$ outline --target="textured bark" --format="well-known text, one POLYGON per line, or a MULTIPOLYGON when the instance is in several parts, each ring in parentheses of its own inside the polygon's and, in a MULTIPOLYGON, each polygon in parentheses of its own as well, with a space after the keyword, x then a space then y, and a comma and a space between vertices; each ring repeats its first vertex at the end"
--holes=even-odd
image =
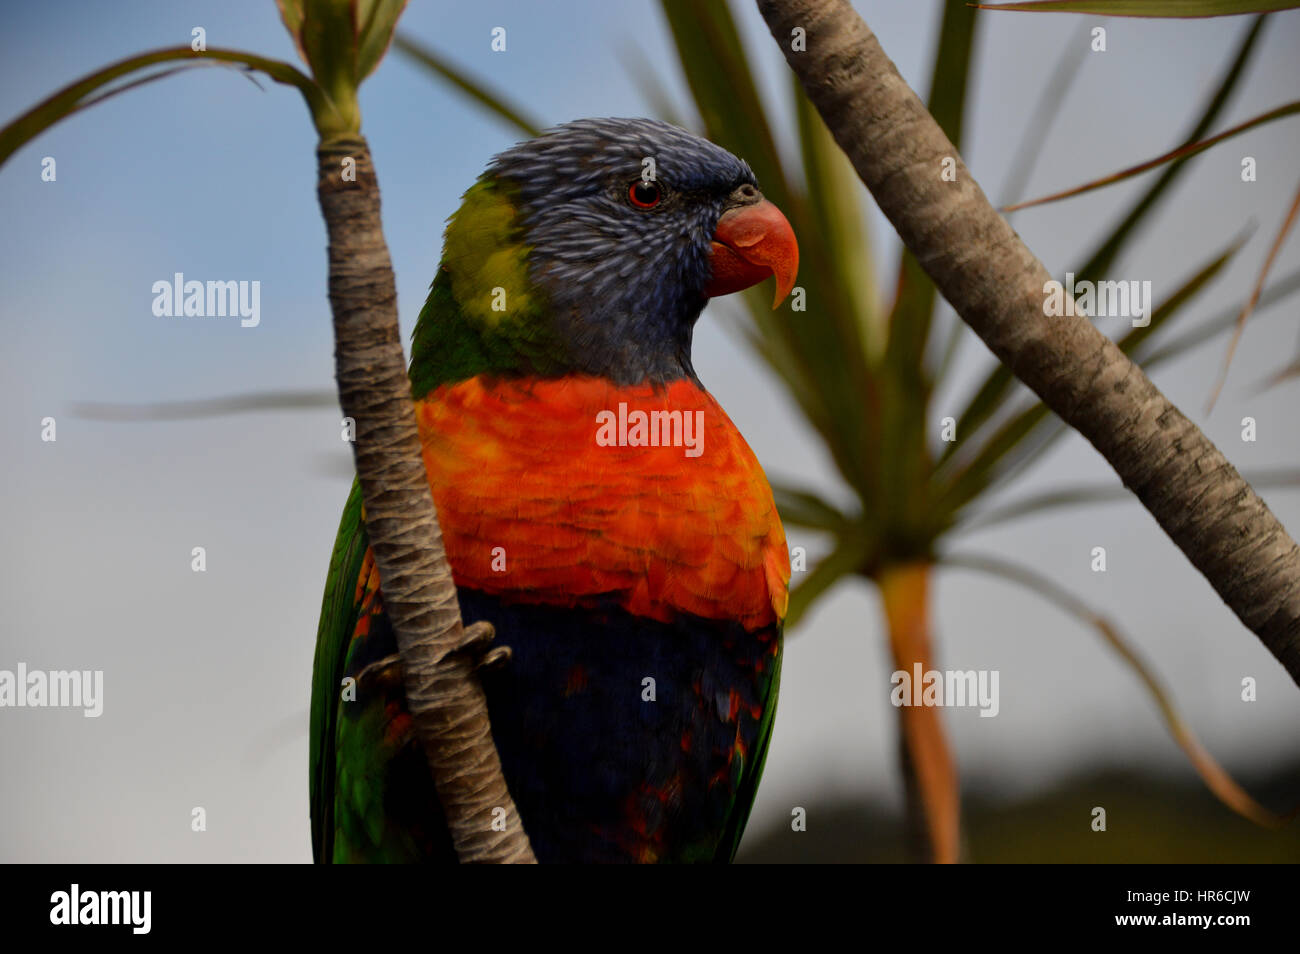
POLYGON ((488 631, 483 626, 464 628, 422 457, 397 318, 394 277, 381 225, 379 190, 367 143, 359 137, 323 145, 318 150, 318 195, 329 235, 329 294, 334 320, 337 385, 343 414, 355 420, 354 456, 363 497, 365 522, 379 571, 385 608, 397 636, 408 706, 424 746, 442 808, 461 862, 535 862, 532 851, 504 779, 492 737, 485 695, 476 673, 477 655, 488 631), (355 159, 355 181, 343 177, 343 159, 355 159), (493 830, 496 808, 505 809, 505 831, 493 830))
POLYGON ((1260 498, 1208 438, 1155 387, 1145 374, 1088 320, 1045 316, 1044 285, 1052 277, 990 204, 946 136, 882 50, 874 35, 846 0, 757 0, 758 6, 793 71, 879 205, 946 299, 1003 363, 1052 410, 1093 444, 1232 610, 1300 683, 1300 549, 1260 498), (941 161, 949 156, 956 162, 956 182, 940 179, 941 161), (792 51, 790 37, 797 26, 806 30, 806 52, 792 51))
MULTIPOLYGON (((900 759, 907 791, 909 838, 922 860, 940 863, 957 863, 960 855, 960 798, 957 772, 944 732, 941 707, 905 706, 898 708, 900 735, 900 759)), ((883 571, 878 581, 889 634, 891 655, 896 671, 904 671, 912 681, 916 663, 923 672, 936 668, 928 623, 928 588, 930 565, 911 564, 883 571)))

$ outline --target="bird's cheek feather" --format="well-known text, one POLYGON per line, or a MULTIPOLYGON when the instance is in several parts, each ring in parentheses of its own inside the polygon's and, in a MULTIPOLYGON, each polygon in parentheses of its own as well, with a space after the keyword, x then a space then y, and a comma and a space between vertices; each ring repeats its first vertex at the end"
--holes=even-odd
POLYGON ((776 277, 775 309, 793 289, 797 274, 799 253, 794 233, 787 219, 774 204, 765 199, 755 204, 730 209, 720 217, 713 239, 711 256, 712 276, 704 292, 709 297, 716 297, 749 288, 771 274, 776 277))

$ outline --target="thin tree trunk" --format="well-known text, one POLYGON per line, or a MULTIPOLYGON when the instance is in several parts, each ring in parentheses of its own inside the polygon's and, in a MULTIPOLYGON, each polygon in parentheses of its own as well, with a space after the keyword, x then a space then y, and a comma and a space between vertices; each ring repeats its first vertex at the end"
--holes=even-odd
POLYGON ((336 343, 336 372, 341 409, 355 421, 354 455, 363 498, 365 523, 378 567, 386 611, 392 623, 400 651, 408 707, 424 746, 440 802, 461 862, 535 862, 532 850, 505 782, 491 733, 486 700, 468 644, 481 641, 483 627, 464 629, 422 458, 397 316, 394 277, 381 225, 379 189, 367 143, 359 137, 322 144, 318 149, 318 195, 329 237, 329 289, 336 343))
MULTIPOLYGON (((900 759, 906 786, 909 838, 914 853, 926 862, 957 863, 960 855, 960 799, 957 771, 945 737, 941 708, 911 705, 899 707, 900 759)), ((914 677, 914 667, 919 664, 923 673, 935 667, 928 620, 928 585, 931 567, 920 562, 883 571, 878 581, 889 634, 891 655, 896 671, 906 672, 910 684, 914 677)))
POLYGON ((1051 276, 984 196, 955 149, 846 0, 757 0, 757 5, 793 71, 879 205, 946 299, 1003 363, 1067 423, 1087 437, 1233 611, 1261 640, 1300 685, 1300 547, 1213 443, 1156 388, 1145 374, 1087 320, 1046 316, 1044 286, 1051 276), (940 177, 944 159, 955 161, 956 182, 940 177), (806 53, 790 41, 796 28, 805 30, 806 53))

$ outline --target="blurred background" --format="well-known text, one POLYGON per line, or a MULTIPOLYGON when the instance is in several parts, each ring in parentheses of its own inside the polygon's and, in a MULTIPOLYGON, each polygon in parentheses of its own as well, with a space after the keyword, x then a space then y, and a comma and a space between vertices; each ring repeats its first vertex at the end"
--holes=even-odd
MULTIPOLYGON (((323 227, 314 190, 314 131, 296 92, 263 81, 264 92, 228 69, 197 69, 134 90, 52 128, 0 168, 0 395, 4 485, 0 668, 104 670, 104 715, 53 709, 0 709, 0 861, 308 861, 307 714, 316 620, 338 516, 351 479, 336 409, 324 407, 166 420, 108 420, 79 413, 79 405, 196 401, 257 392, 330 390, 333 370, 323 227), (178 272, 195 279, 261 281, 261 324, 154 317, 152 284, 178 272), (57 418, 57 443, 40 440, 45 416, 57 418), (206 548, 207 572, 191 572, 193 547, 206 548), (40 179, 45 156, 57 160, 57 181, 40 179), (196 806, 206 809, 207 831, 190 830, 196 806)), ((941 716, 961 773, 970 861, 1300 861, 1298 826, 1268 832, 1240 819, 1210 795, 1162 723, 1151 696, 1096 632, 1034 593, 993 577, 937 566, 930 615, 939 667, 1000 671, 1000 714, 948 709, 941 716), (1092 807, 1107 807, 1108 832, 1090 831, 1092 807)), ((1206 747, 1259 801, 1280 812, 1300 801, 1300 691, 1135 501, 1063 508, 952 536, 944 550, 989 554, 1034 569, 1115 621, 1157 673, 1206 747), (1106 547, 1107 573, 1091 571, 1093 547, 1106 547), (1258 680, 1257 702, 1241 701, 1242 678, 1258 680)), ((1251 22, 1106 20, 1107 51, 1086 53, 1049 123, 1035 108, 1096 17, 981 14, 974 41, 961 152, 988 195, 1001 202, 1030 148, 1039 152, 1016 197, 1056 192, 1177 146, 1220 81, 1251 22)), ((884 618, 871 581, 850 574, 834 582, 788 632, 779 715, 762 785, 739 861, 904 860, 903 799, 884 618), (790 831, 791 808, 807 809, 807 832, 790 831)), ((400 29, 550 123, 588 116, 659 115, 666 101, 698 127, 672 34, 657 2, 414 2, 400 29), (489 47, 496 26, 507 28, 505 52, 489 47)), ((1103 277, 1151 280, 1158 304, 1253 223, 1250 240, 1175 319, 1187 331, 1237 310, 1249 293, 1297 183, 1300 126, 1294 119, 1264 126, 1194 158, 1103 277), (1256 157, 1259 181, 1241 182, 1241 157, 1256 157)), ((520 134, 406 57, 392 53, 362 89, 364 124, 380 177, 404 334, 408 336, 438 262, 444 221, 490 158, 520 134)), ((208 43, 298 61, 271 0, 98 3, 5 4, 0 33, 0 114, 5 122, 88 71, 149 48, 186 44, 201 25, 208 43)), ((1247 475, 1300 466, 1297 378, 1264 388, 1265 381, 1297 356, 1296 297, 1258 311, 1246 329, 1217 407, 1204 413, 1227 343, 1222 335, 1153 369, 1154 380, 1247 475), (1258 440, 1242 442, 1244 416, 1257 421, 1258 440)), ((855 495, 781 379, 745 340, 740 303, 713 303, 696 329, 694 365, 777 482, 807 487, 848 512, 855 495)), ((1056 277, 1078 265, 1149 185, 1150 176, 1015 215, 1015 228, 1056 277)), ((1213 132, 1298 97, 1300 12, 1271 17, 1213 132)), ((912 88, 928 91, 944 3, 855 2, 912 88)), ((751 4, 731 6, 779 154, 797 169, 801 135, 783 59, 751 4)), ((1107 464, 1072 433, 988 492, 984 508, 1012 505, 1067 485, 1119 486, 1107 464)), ((923 414, 933 448, 943 416, 958 416, 993 364, 985 346, 964 330, 923 414)), ((840 201, 860 205, 871 244, 873 313, 888 313, 898 269, 898 240, 856 183, 840 201)), ((1300 531, 1300 492, 1261 486, 1261 494, 1293 535, 1300 531)), ((791 524, 786 532, 815 568, 834 540, 791 524)), ((1278 279, 1300 266, 1300 242, 1291 239, 1272 268, 1278 279)))

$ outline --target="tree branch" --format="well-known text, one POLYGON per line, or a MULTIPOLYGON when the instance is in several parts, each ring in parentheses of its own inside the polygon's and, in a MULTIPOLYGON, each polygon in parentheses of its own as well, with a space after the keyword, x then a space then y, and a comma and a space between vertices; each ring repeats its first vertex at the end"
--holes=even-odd
POLYGON ((397 318, 394 276, 381 225, 379 189, 367 143, 359 136, 331 140, 318 148, 318 196, 329 234, 329 296, 333 313, 337 382, 342 412, 356 421, 355 462, 362 491, 364 520, 379 571, 385 609, 395 632, 401 658, 407 705, 423 745, 457 854, 462 862, 535 862, 532 850, 507 788, 491 733, 486 698, 476 674, 471 644, 481 646, 483 626, 464 628, 423 461, 397 318), (493 825, 495 809, 504 809, 505 830, 493 825), (344 175, 344 159, 355 160, 355 177, 344 175))
POLYGON ((1300 684, 1300 549, 1269 509, 1211 441, 1156 388, 1146 375, 1088 320, 1048 317, 1044 312, 1044 285, 1052 277, 985 197, 954 148, 847 0, 757 0, 757 5, 795 74, 878 204, 945 298, 1002 362, 1068 424, 1087 437, 1235 613, 1300 684), (956 181, 944 181, 939 173, 945 157, 956 162, 956 181), (806 30, 806 53, 792 48, 792 30, 806 30))

